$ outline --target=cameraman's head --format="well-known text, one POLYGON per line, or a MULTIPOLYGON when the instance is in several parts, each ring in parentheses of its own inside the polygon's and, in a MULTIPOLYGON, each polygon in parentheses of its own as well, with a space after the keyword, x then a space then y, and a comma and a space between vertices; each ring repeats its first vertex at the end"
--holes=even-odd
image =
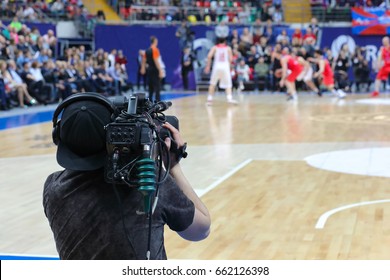
POLYGON ((73 96, 61 103, 54 114, 53 121, 55 125, 53 133, 53 141, 58 143, 57 156, 57 160, 60 165, 67 169, 81 171, 95 170, 103 167, 107 153, 106 149, 105 130, 104 126, 111 122, 111 117, 112 113, 109 100, 106 105, 103 97, 100 101, 89 99, 83 99, 86 94, 82 93, 73 96), (61 120, 57 122, 57 118, 63 108, 61 120))

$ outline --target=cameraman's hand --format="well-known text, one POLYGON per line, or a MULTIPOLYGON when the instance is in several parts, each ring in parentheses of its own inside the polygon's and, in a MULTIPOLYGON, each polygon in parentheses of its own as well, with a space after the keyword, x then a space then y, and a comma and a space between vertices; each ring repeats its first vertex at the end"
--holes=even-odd
POLYGON ((171 145, 177 145, 177 148, 183 147, 185 143, 181 136, 180 132, 172 125, 168 122, 165 122, 162 126, 170 131, 172 137, 175 142, 172 142, 170 137, 168 137, 164 140, 167 147, 169 151, 170 163, 171 170, 174 166, 178 164, 176 154, 171 152, 171 145))

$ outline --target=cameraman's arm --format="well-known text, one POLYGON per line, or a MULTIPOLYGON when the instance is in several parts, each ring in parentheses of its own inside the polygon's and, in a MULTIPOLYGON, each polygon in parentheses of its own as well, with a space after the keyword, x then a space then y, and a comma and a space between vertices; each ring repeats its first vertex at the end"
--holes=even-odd
POLYGON ((201 200, 197 195, 188 181, 183 172, 179 164, 178 164, 172 168, 170 173, 175 180, 178 186, 189 199, 194 203, 195 209, 193 221, 191 225, 185 230, 177 233, 183 238, 192 241, 199 241, 205 239, 209 235, 210 231, 211 218, 208 210, 201 200))
MULTIPOLYGON (((191 225, 185 230, 177 233, 183 238, 192 241, 197 241, 205 239, 209 234, 211 221, 209 212, 207 208, 198 196, 193 189, 191 185, 185 176, 180 166, 180 163, 176 163, 170 170, 171 176, 175 179, 178 186, 189 199, 194 203, 195 209, 193 221, 191 225)), ((178 130, 169 123, 165 123, 163 126, 171 131, 172 136, 175 140, 179 148, 185 144, 178 130)), ((171 142, 168 137, 166 140, 167 147, 170 148, 171 142)))

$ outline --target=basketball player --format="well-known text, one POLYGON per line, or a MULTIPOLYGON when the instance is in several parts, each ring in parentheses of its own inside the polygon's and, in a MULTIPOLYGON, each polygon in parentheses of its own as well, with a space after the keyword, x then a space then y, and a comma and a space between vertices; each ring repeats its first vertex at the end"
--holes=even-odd
POLYGON ((233 99, 232 94, 232 84, 231 71, 230 66, 232 62, 232 51, 230 47, 226 43, 226 38, 218 38, 218 44, 212 47, 208 54, 207 59, 207 63, 204 71, 206 74, 210 73, 211 62, 214 58, 213 65, 210 80, 210 84, 208 92, 207 105, 212 105, 213 97, 215 93, 215 89, 218 82, 219 82, 219 87, 225 89, 227 100, 227 102, 233 104, 237 104, 237 101, 233 99))
POLYGON ((302 65, 303 67, 303 69, 301 73, 297 78, 298 81, 303 81, 308 87, 310 89, 316 93, 317 95, 321 97, 322 95, 321 91, 319 90, 313 81, 313 75, 314 71, 313 68, 310 63, 301 56, 297 56, 298 63, 302 65))
POLYGON ((379 92, 381 83, 382 81, 386 81, 388 79, 390 72, 390 40, 388 36, 385 36, 382 40, 382 47, 380 48, 378 57, 377 62, 377 71, 379 68, 379 70, 376 77, 374 87, 374 92, 370 96, 375 97, 379 96, 379 92))
POLYGON ((323 52, 320 50, 316 50, 314 56, 316 57, 312 61, 317 63, 319 67, 317 68, 319 69, 314 75, 315 78, 322 78, 322 84, 330 91, 339 98, 345 98, 346 94, 343 90, 339 89, 337 90, 335 89, 334 80, 334 74, 329 62, 325 57, 324 59, 323 52))
POLYGON ((276 53, 276 57, 280 59, 280 61, 282 68, 282 76, 280 82, 280 87, 286 86, 287 88, 288 100, 297 100, 297 93, 295 83, 297 79, 302 72, 304 68, 298 61, 297 57, 293 56, 289 54, 289 48, 283 48, 282 53, 278 52, 276 53))

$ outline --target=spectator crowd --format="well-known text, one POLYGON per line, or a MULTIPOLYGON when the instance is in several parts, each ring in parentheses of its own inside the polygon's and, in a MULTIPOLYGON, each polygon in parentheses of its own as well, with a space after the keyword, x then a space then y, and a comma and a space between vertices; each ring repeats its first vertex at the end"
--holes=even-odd
POLYGON ((57 102, 76 92, 89 91, 98 92, 107 96, 120 94, 130 89, 126 69, 127 59, 121 50, 113 50, 109 53, 99 49, 95 52, 87 52, 83 45, 66 49, 63 56, 56 56, 57 39, 53 30, 48 30, 46 34, 41 34, 37 28, 30 28, 20 22, 15 16, 9 25, 0 24, 0 97, 1 101, 0 108, 6 110, 15 107, 26 107, 38 104, 48 104, 57 102))
POLYGON ((21 20, 38 21, 45 21, 50 18, 66 20, 72 20, 83 13, 85 13, 85 9, 81 0, 2 0, 0 6, 0 14, 2 18, 12 18, 16 16, 21 20))
MULTIPOLYGON (((214 23, 222 21, 245 24, 252 23, 259 17, 264 22, 270 19, 275 22, 278 23, 283 21, 283 0, 253 0, 249 1, 229 0, 221 1, 199 0, 120 0, 110 0, 111 4, 124 19, 143 21, 178 21, 187 20, 193 23, 198 22, 214 23)), ((320 13, 325 11, 336 12, 340 9, 344 9, 354 7, 386 7, 386 1, 382 0, 311 0, 310 2, 312 9, 321 10, 320 13)))
POLYGON ((273 19, 277 22, 281 21, 281 0, 260 1, 187 1, 123 1, 117 2, 117 10, 123 18, 144 21, 178 21, 187 20, 192 23, 197 22, 202 22, 213 23, 223 21, 238 23, 251 23, 258 17, 264 18, 265 20, 269 18, 273 19))

